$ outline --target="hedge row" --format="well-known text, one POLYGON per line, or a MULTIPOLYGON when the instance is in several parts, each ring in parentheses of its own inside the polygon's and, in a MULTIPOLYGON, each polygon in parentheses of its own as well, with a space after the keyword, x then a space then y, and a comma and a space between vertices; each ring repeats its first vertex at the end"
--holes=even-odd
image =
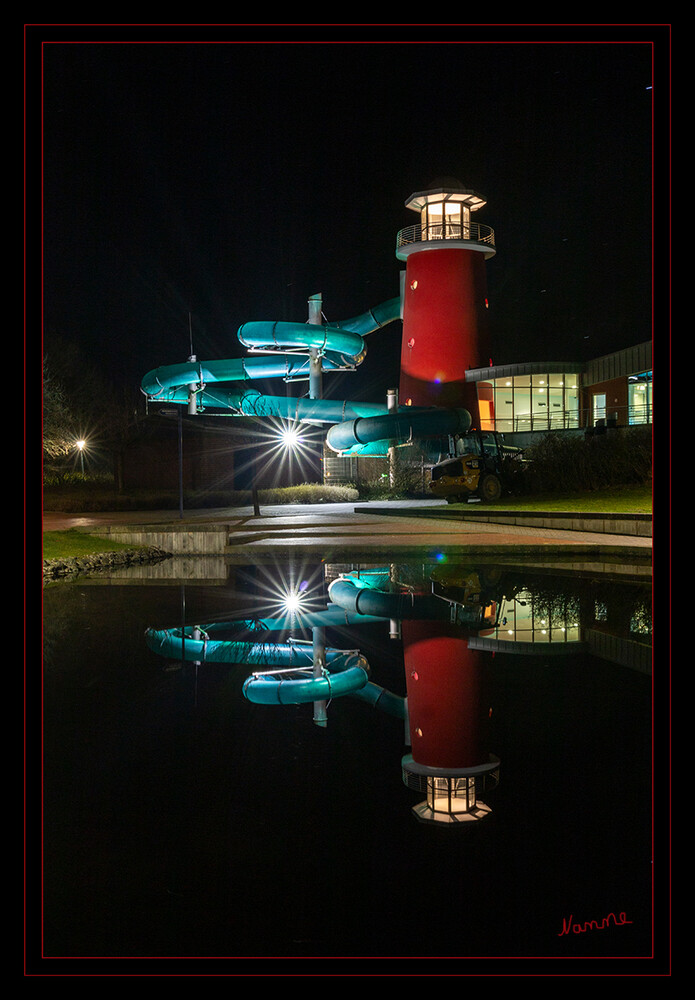
MULTIPOLYGON (((140 491, 129 494, 118 494, 113 491, 97 488, 92 490, 78 489, 73 492, 65 489, 45 489, 44 494, 44 510, 59 510, 66 513, 129 510, 168 510, 177 508, 180 501, 177 491, 140 491)), ((302 484, 297 486, 280 488, 263 488, 258 491, 259 502, 264 505, 287 504, 303 504, 327 502, 352 502, 359 498, 358 490, 351 486, 333 486, 318 484, 302 484)), ((221 507, 242 507, 251 505, 254 499, 250 490, 231 490, 211 491, 184 491, 183 501, 186 509, 205 509, 221 507)))
POLYGON ((520 485, 524 491, 536 492, 573 491, 588 491, 617 486, 649 483, 652 472, 652 438, 650 425, 610 431, 602 434, 571 436, 560 434, 550 434, 523 452, 527 461, 520 485))

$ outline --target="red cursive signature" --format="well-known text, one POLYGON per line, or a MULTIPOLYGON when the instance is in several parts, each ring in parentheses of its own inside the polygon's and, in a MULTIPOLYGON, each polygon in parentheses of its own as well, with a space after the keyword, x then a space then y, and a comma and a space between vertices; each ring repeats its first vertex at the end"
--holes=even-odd
POLYGON ((578 922, 573 922, 573 916, 571 915, 567 918, 563 918, 562 929, 558 935, 561 936, 572 933, 579 934, 594 930, 604 930, 611 926, 620 926, 633 923, 628 920, 624 912, 620 912, 618 916, 611 912, 604 917, 601 921, 593 920, 585 921, 583 924, 578 922))

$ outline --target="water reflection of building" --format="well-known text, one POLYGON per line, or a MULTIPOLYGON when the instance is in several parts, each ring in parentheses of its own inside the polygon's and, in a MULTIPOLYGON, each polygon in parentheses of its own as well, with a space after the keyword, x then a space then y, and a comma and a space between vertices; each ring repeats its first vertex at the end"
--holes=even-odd
POLYGON ((521 591, 510 596, 505 596, 501 599, 498 620, 494 629, 487 636, 501 644, 505 642, 534 649, 541 645, 562 652, 564 647, 573 646, 581 642, 581 625, 578 619, 578 609, 565 605, 557 609, 550 609, 547 605, 539 607, 530 591, 521 591))
POLYGON ((494 628, 476 635, 472 642, 475 648, 501 653, 559 656, 585 652, 603 659, 646 673, 651 671, 652 652, 651 639, 651 584, 625 582, 620 588, 605 581, 597 582, 590 579, 573 581, 564 578, 562 588, 551 595, 541 580, 508 592, 500 597, 499 616, 494 628))

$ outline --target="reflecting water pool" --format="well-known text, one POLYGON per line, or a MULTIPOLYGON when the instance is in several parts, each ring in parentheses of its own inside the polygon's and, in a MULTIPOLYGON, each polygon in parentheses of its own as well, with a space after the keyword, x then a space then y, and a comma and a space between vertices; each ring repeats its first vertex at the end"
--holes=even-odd
POLYGON ((168 579, 84 578, 49 586, 44 591, 42 945, 46 958, 239 960, 340 958, 348 962, 369 959, 481 959, 649 959, 653 949, 651 577, 623 571, 594 573, 574 566, 470 562, 439 556, 377 565, 357 562, 229 565, 213 579, 177 578, 170 565, 168 579))

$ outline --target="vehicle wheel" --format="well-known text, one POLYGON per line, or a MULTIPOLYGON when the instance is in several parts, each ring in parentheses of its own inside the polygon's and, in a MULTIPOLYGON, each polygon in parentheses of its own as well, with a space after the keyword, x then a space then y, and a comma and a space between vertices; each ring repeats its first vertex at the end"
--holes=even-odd
POLYGON ((482 500, 489 503, 493 503, 500 499, 502 492, 502 488, 500 480, 494 473, 487 473, 482 476, 479 485, 479 493, 482 500))

